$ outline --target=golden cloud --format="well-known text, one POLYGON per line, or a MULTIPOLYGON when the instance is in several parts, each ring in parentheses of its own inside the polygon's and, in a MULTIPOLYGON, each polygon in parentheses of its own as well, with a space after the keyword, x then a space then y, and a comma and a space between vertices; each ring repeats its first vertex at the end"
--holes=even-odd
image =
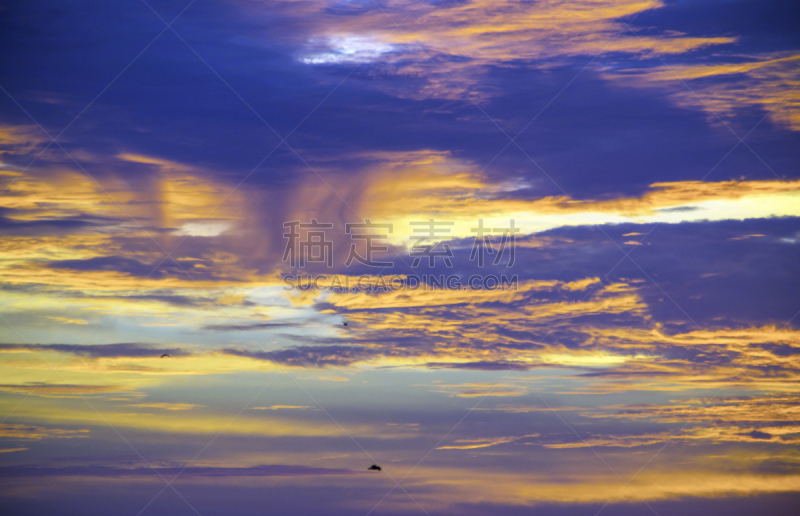
POLYGON ((710 123, 719 124, 721 120, 731 120, 741 109, 754 107, 763 109, 774 123, 796 131, 800 130, 800 54, 792 53, 778 53, 737 58, 737 62, 727 62, 712 64, 684 64, 644 70, 628 70, 606 75, 610 78, 619 79, 620 83, 654 88, 663 87, 675 92, 672 97, 678 105, 706 111, 710 123))

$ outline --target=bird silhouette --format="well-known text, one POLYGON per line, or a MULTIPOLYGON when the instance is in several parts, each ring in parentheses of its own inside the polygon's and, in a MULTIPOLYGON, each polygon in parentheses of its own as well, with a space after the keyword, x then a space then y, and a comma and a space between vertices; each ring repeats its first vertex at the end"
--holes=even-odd
POLYGON ((160 358, 166 358, 164 357, 169 358, 170 356, 170 355, 165 353, 166 354, 162 354, 160 358))
POLYGON ((375 464, 372 465, 372 466, 368 468, 368 470, 381 471, 382 469, 381 467, 375 464))
POLYGON ((348 326, 348 321, 346 321, 344 322, 343 323, 344 326, 348 326))

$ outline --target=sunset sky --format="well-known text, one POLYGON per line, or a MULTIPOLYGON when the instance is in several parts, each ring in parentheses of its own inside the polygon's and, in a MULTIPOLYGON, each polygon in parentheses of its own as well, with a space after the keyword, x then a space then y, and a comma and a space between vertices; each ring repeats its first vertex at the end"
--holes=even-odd
POLYGON ((800 498, 800 4, 792 0, 202 0, 28 1, 0 5, 0 512, 4 515, 555 515, 559 516, 796 514, 800 498), (299 239, 312 238, 305 224, 324 223, 329 262, 290 263, 292 221, 300 222, 299 239), (490 253, 481 267, 474 255, 482 226, 490 253), (379 266, 351 259, 373 245, 379 266), (433 219, 441 232, 424 242, 419 232, 433 219), (430 289, 431 276, 462 283, 430 289), (443 254, 414 261, 424 245, 443 254), (495 288, 486 277, 514 279, 495 288), (356 284, 396 288, 330 288, 356 284), (380 227, 352 229, 367 220, 380 227))

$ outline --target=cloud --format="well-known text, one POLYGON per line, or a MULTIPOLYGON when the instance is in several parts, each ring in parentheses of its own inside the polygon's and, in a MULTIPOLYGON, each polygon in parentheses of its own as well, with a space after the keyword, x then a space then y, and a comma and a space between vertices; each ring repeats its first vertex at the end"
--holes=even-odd
MULTIPOLYGON (((47 139, 39 127, 31 124, 27 125, 22 125, 0 124, 0 145, 9 152, 25 153, 29 153, 36 149, 43 144, 47 142, 47 139)), ((4 164, 3 176, 12 178, 19 177, 15 170, 11 169, 7 169, 7 165, 4 164)))
POLYGON ((254 323, 244 323, 240 325, 236 324, 212 325, 207 325, 202 328, 205 330, 221 332, 234 331, 244 331, 263 330, 299 327, 303 326, 303 324, 286 321, 274 321, 276 322, 254 323))
POLYGON ((22 210, 12 210, 0 209, 0 234, 6 237, 23 236, 42 236, 72 234, 78 235, 92 232, 118 225, 121 220, 110 218, 81 214, 59 218, 43 218, 36 220, 27 220, 4 216, 13 214, 24 217, 29 214, 22 210))
POLYGON ((0 384, 0 391, 26 395, 31 394, 42 397, 64 398, 68 398, 72 397, 77 398, 86 395, 93 395, 111 393, 123 391, 128 389, 121 386, 115 385, 91 385, 69 384, 48 384, 32 382, 24 384, 0 384))
POLYGON ((660 436, 636 436, 604 437, 600 438, 592 437, 578 441, 562 443, 546 443, 542 444, 545 448, 560 449, 586 448, 603 447, 613 447, 630 448, 642 446, 647 446, 661 443, 669 439, 669 435, 665 434, 660 436))
POLYGON ((506 370, 528 370, 535 366, 529 363, 500 360, 490 361, 486 361, 454 362, 455 363, 439 362, 430 362, 423 365, 432 369, 450 369, 481 370, 487 371, 506 370))
POLYGON ((150 478, 157 474, 171 478, 179 474, 183 477, 192 478, 265 477, 283 477, 306 476, 335 475, 349 475, 358 474, 363 472, 345 469, 319 468, 295 465, 263 465, 247 467, 215 467, 211 466, 165 467, 151 467, 128 468, 95 465, 88 466, 40 467, 21 466, 0 468, 0 477, 8 478, 51 477, 93 477, 116 478, 150 478))
POLYGON ((364 354, 370 352, 360 347, 348 346, 299 346, 275 351, 254 351, 230 348, 221 349, 221 353, 229 355, 273 362, 296 367, 344 367, 363 359, 364 354))
MULTIPOLYGON (((385 91, 403 98, 486 99, 506 93, 493 77, 492 70, 511 67, 552 70, 574 61, 577 56, 593 56, 589 64, 607 79, 622 87, 638 86, 668 90, 677 105, 705 111, 715 124, 717 115, 729 118, 744 107, 762 108, 778 123, 798 131, 796 105, 797 93, 791 91, 798 78, 793 65, 798 56, 786 49, 755 55, 742 55, 743 39, 738 34, 750 28, 738 22, 725 30, 693 26, 684 31, 670 27, 676 23, 687 25, 686 17, 723 17, 718 12, 710 13, 701 5, 690 7, 657 1, 610 0, 589 3, 578 0, 561 0, 544 5, 506 1, 473 1, 445 6, 400 1, 381 9, 368 8, 352 11, 352 16, 320 17, 329 8, 325 3, 309 2, 302 14, 316 22, 306 42, 294 42, 300 49, 299 60, 309 66, 332 66, 356 63, 369 68, 364 74, 385 91), (683 20, 669 15, 674 10, 686 10, 683 20), (396 20, 410 18, 414 22, 397 24, 396 20), (705 52, 710 46, 715 52, 705 52)), ((747 34, 745 41, 758 35, 747 34)), ((753 16, 765 16, 761 10, 753 16)))
MULTIPOLYGON (((357 15, 329 18, 319 30, 328 37, 311 36, 300 58, 306 65, 317 66, 356 62, 365 63, 376 62, 370 71, 372 76, 383 80, 378 84, 393 94, 417 99, 436 98, 453 99, 492 96, 492 88, 486 86, 490 68, 535 63, 542 68, 555 67, 576 56, 603 54, 627 54, 639 57, 686 53, 709 46, 734 43, 737 39, 729 36, 695 37, 671 31, 640 33, 626 27, 625 21, 648 9, 656 9, 664 5, 660 1, 640 2, 625 0, 609 0, 587 4, 581 1, 565 0, 542 4, 482 0, 445 5, 430 3, 401 2, 376 10, 360 10, 357 15), (415 88, 393 88, 385 76, 399 76, 415 84, 415 88), (397 24, 396 17, 409 18, 414 22, 397 24)), ((304 16, 314 17, 321 4, 311 3, 304 16)))
MULTIPOLYGON (((454 441, 455 444, 437 447, 436 450, 470 450, 486 448, 502 444, 511 443, 523 438, 521 437, 497 437, 499 438, 475 439, 458 439, 454 441)), ((539 434, 533 434, 523 437, 537 437, 539 434)))
POLYGON ((628 70, 619 72, 619 79, 627 78, 627 83, 643 86, 668 88, 674 92, 674 86, 683 84, 687 86, 672 93, 672 97, 678 105, 705 111, 711 123, 719 125, 721 116, 723 122, 729 122, 736 119, 737 114, 749 108, 757 108, 766 113, 775 124, 796 131, 800 130, 800 112, 797 107, 800 96, 796 89, 800 82, 800 75, 797 71, 800 63, 800 54, 785 51, 776 53, 751 56, 735 56, 735 61, 726 61, 709 64, 682 64, 647 70, 628 70))
POLYGON ((166 353, 176 357, 190 355, 185 349, 170 347, 160 347, 152 344, 134 343, 92 344, 11 344, 5 343, 0 345, 0 351, 51 351, 61 353, 69 353, 76 356, 92 358, 118 358, 122 357, 133 358, 157 358, 166 353))
POLYGON ((251 407, 251 410, 306 410, 310 409, 313 410, 317 410, 317 407, 310 406, 294 405, 270 405, 272 406, 258 407, 251 407))
POLYGON ((456 384, 451 385, 439 383, 431 386, 433 391, 444 393, 461 398, 505 397, 521 396, 527 393, 525 386, 517 385, 506 383, 490 384, 478 383, 456 384))
POLYGON ((46 427, 36 425, 20 424, 0 424, 0 437, 4 438, 13 439, 39 440, 51 438, 88 438, 91 430, 85 429, 70 429, 46 427))
POLYGON ((56 316, 48 316, 48 318, 63 324, 73 324, 84 325, 88 324, 87 320, 64 317, 56 316))
POLYGON ((757 423, 761 425, 786 425, 794 422, 800 413, 799 398, 797 394, 773 394, 771 395, 724 398, 705 398, 684 400, 668 405, 620 406, 615 414, 598 414, 590 417, 642 418, 652 418, 663 423, 694 422, 714 422, 720 424, 744 425, 757 423))
MULTIPOLYGON (((322 464, 362 471, 361 457, 330 451, 352 435, 389 465, 426 452, 479 398, 487 398, 455 431, 437 460, 413 470, 403 485, 431 513, 527 511, 535 504, 602 504, 621 487, 587 446, 600 447, 631 486, 620 499, 667 500, 685 513, 749 494, 791 496, 799 489, 790 447, 797 446, 800 366, 797 308, 798 154, 796 150, 796 8, 788 2, 762 4, 618 0, 372 2, 305 0, 195 4, 175 27, 235 91, 235 95, 182 45, 159 40, 58 139, 77 165, 10 101, 0 106, 0 188, 7 188, 0 211, 2 315, 9 323, 0 352, 1 402, 10 410, 33 389, 33 397, 18 408, 6 433, 32 450, 9 457, 22 463, 10 499, 85 501, 79 487, 108 477, 110 490, 92 491, 95 506, 118 485, 131 498, 130 479, 157 481, 155 473, 128 463, 128 456, 89 466, 47 459, 55 451, 96 456, 96 442, 76 438, 108 432, 69 385, 42 383, 51 361, 101 413, 170 479, 187 444, 226 431, 216 463, 195 464, 185 473, 213 491, 225 483, 233 513, 248 496, 311 504, 325 498, 327 512, 372 506, 370 481, 278 464, 322 464), (515 288, 500 291, 284 292, 283 222, 313 218, 334 223, 335 279, 352 279, 369 268, 341 266, 351 243, 342 226, 366 217, 395 224, 385 254, 399 277, 421 272, 406 264, 413 220, 453 220, 454 268, 437 265, 427 272, 459 275, 504 272, 468 260, 477 219, 497 228, 513 219, 519 228, 515 288), (231 420, 229 409, 242 406, 280 366, 299 368, 314 398, 345 390, 331 408, 341 427, 304 405, 276 405, 280 396, 231 420), (527 383, 565 403, 555 408, 587 441, 574 437, 548 408, 530 404, 527 383), (656 468, 638 473, 644 457, 670 441, 656 468), (77 437, 69 442, 22 440, 22 435, 77 437), (297 475, 274 484, 258 478, 297 475)), ((100 92, 128 59, 117 51, 144 46, 154 13, 112 2, 98 3, 90 14, 20 2, 8 8, 0 23, 13 51, 0 64, 7 91, 53 135, 86 106, 86 92, 100 92)), ((388 512, 417 511, 390 496, 388 512)), ((288 388, 279 374, 272 394, 288 388)))
POLYGON ((0 448, 0 453, 8 453, 22 451, 27 451, 28 449, 29 448, 20 447, 18 448, 0 448))
POLYGON ((753 430, 744 435, 746 435, 755 439, 771 440, 774 436, 768 433, 757 430, 753 430))
POLYGON ((173 403, 162 402, 158 403, 141 403, 131 404, 127 406, 138 408, 154 408, 168 410, 176 410, 180 411, 187 410, 192 410, 203 406, 201 405, 189 403, 173 403))

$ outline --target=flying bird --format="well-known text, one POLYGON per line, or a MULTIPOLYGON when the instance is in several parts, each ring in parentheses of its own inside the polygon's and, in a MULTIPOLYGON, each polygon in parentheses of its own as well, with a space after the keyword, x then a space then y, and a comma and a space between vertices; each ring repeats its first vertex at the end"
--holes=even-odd
POLYGON ((164 357, 169 358, 170 356, 170 355, 165 353, 166 354, 162 354, 160 358, 166 358, 164 357))
POLYGON ((382 469, 381 467, 375 464, 372 465, 372 466, 368 468, 368 470, 381 471, 382 469))
POLYGON ((344 321, 343 324, 344 326, 348 326, 348 321, 344 321))

